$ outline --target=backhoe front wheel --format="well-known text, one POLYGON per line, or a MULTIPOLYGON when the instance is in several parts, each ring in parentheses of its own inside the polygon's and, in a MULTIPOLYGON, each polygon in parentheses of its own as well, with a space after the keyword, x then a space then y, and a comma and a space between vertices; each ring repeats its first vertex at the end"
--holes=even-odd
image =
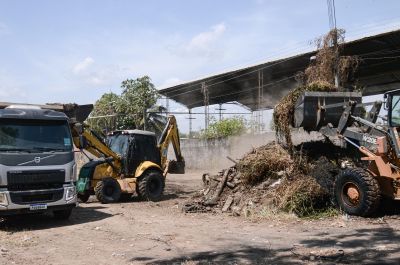
POLYGON ((347 213, 352 215, 365 216, 370 216, 375 212, 379 205, 381 197, 379 183, 373 176, 366 171, 360 168, 350 168, 341 172, 336 179, 334 187, 335 196, 339 207, 347 213))
POLYGON ((90 195, 89 193, 85 191, 84 193, 78 193, 78 195, 77 193, 78 201, 82 203, 86 203, 89 199, 90 195))
POLYGON ((121 192, 121 188, 118 182, 118 181, 113 178, 109 177, 106 177, 108 178, 105 178, 100 181, 98 181, 95 187, 95 194, 97 198, 100 202, 105 204, 118 202, 120 200, 121 192))
POLYGON ((158 201, 161 199, 164 189, 165 185, 165 181, 163 176, 161 172, 156 170, 149 170, 145 172, 143 176, 139 178, 139 181, 137 191, 141 199, 151 201, 158 201))

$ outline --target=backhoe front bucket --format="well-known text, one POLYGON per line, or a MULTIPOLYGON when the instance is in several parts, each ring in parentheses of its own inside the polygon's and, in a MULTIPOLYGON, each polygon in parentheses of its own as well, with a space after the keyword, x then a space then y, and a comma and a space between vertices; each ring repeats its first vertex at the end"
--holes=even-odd
POLYGON ((362 100, 362 94, 358 92, 304 92, 299 98, 295 106, 293 128, 303 127, 307 131, 318 131, 323 126, 330 124, 334 127, 337 127, 344 109, 349 103, 350 101, 358 103, 353 114, 356 116, 362 116, 365 111, 361 104, 362 100))
POLYGON ((185 174, 185 161, 180 161, 171 160, 168 164, 168 173, 175 174, 185 174))

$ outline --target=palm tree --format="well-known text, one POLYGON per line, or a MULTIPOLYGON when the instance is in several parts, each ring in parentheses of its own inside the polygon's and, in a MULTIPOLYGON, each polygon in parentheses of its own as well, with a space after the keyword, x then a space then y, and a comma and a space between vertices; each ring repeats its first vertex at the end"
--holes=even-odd
POLYGON ((142 127, 146 130, 154 132, 158 136, 161 134, 168 120, 168 119, 165 114, 166 114, 167 109, 163 106, 159 105, 155 105, 146 111, 146 116, 145 114, 146 120, 144 121, 143 119, 140 125, 142 127))

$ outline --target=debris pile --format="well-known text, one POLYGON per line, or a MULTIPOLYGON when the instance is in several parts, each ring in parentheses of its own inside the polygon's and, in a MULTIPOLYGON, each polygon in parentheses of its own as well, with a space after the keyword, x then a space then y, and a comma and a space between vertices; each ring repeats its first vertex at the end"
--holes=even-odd
POLYGON ((353 78, 354 71, 358 68, 358 59, 350 56, 340 56, 341 44, 344 40, 344 30, 334 29, 326 35, 316 40, 318 50, 315 59, 305 71, 296 76, 300 86, 293 90, 287 95, 275 106, 273 116, 277 142, 272 143, 255 149, 246 155, 232 167, 223 170, 216 175, 203 174, 204 189, 189 202, 182 207, 185 212, 194 212, 213 211, 231 212, 235 215, 246 214, 249 210, 256 211, 264 207, 272 207, 293 213, 299 216, 305 216, 313 214, 320 210, 330 206, 332 202, 331 198, 334 179, 342 162, 349 163, 358 163, 354 153, 346 155, 345 153, 353 151, 339 148, 330 142, 323 142, 305 143, 299 146, 293 146, 291 134, 291 127, 294 123, 295 104, 304 91, 320 91, 329 92, 341 90, 340 84, 344 85, 353 78), (339 87, 333 86, 337 80, 339 87))
POLYGON ((216 175, 203 174, 203 189, 182 206, 184 212, 229 212, 235 215, 246 215, 250 212, 258 212, 266 208, 271 209, 276 209, 294 213, 299 216, 307 216, 331 205, 330 191, 333 185, 334 178, 337 173, 337 163, 341 163, 328 155, 337 148, 331 142, 315 142, 300 146, 296 146, 294 155, 290 156, 289 151, 274 142, 255 149, 248 153, 233 166, 223 170, 216 175), (308 150, 315 149, 319 150, 319 154, 309 154, 308 150))

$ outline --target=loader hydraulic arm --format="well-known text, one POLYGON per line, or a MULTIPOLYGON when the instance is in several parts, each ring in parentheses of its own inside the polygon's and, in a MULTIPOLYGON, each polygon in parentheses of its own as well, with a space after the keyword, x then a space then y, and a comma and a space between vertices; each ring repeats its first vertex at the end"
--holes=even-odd
POLYGON ((115 161, 120 161, 120 156, 114 152, 97 136, 95 132, 94 132, 84 125, 78 124, 71 124, 71 128, 73 136, 73 140, 76 147, 80 149, 84 149, 94 156, 98 158, 102 157, 107 158, 111 158, 115 161))
POLYGON ((158 141, 158 146, 160 151, 161 157, 161 166, 165 172, 176 173, 184 173, 184 159, 181 152, 180 144, 180 140, 179 133, 175 116, 169 114, 168 121, 158 141), (175 165, 170 164, 167 159, 168 152, 168 148, 170 144, 172 144, 174 151, 176 159, 175 165))

